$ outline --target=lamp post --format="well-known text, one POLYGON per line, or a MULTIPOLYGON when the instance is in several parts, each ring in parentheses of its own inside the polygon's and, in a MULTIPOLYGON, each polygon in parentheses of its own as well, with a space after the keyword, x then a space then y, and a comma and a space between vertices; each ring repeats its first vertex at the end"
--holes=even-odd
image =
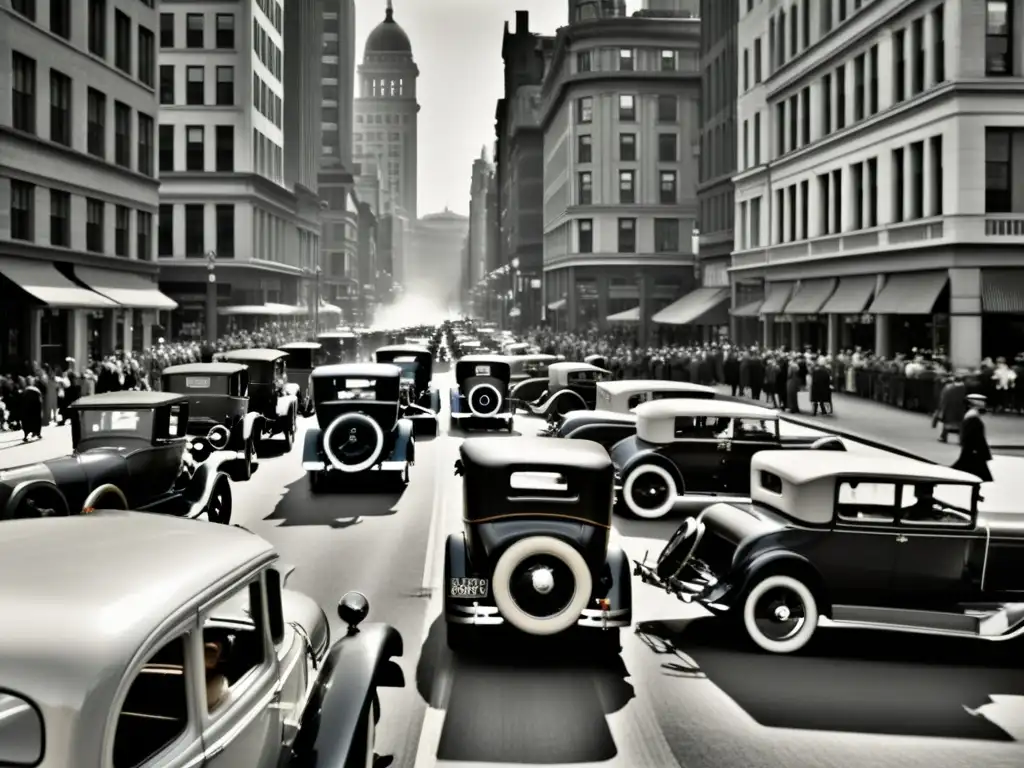
POLYGON ((216 252, 211 250, 206 253, 207 265, 207 277, 205 319, 207 341, 211 345, 215 345, 218 339, 217 314, 216 252))
MULTIPOLYGON (((520 300, 519 293, 519 270, 521 262, 518 257, 514 257, 510 263, 511 268, 512 298, 512 302, 513 310, 518 309, 520 300)), ((514 331, 518 331, 519 321, 521 314, 521 310, 513 316, 512 327, 514 331)))

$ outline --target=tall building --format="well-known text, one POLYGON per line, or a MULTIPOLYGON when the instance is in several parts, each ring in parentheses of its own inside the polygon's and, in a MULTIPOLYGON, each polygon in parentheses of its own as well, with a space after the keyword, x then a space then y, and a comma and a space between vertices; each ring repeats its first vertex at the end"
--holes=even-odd
POLYGON ((356 40, 355 35, 355 0, 319 0, 323 19, 321 57, 322 99, 322 161, 329 168, 336 163, 352 172, 355 65, 356 40))
MULTIPOLYGON (((689 18, 615 17, 574 23, 559 30, 552 60, 543 84, 540 107, 545 162, 543 280, 548 323, 571 331, 616 320, 639 320, 643 336, 653 315, 694 287, 692 233, 697 213, 696 199, 699 116, 699 20, 689 18)), ((691 322, 698 317, 679 319, 674 316, 661 322, 691 322)))
POLYGON ((424 216, 416 222, 411 229, 406 247, 407 259, 407 273, 403 286, 406 293, 415 296, 422 301, 429 301, 442 308, 458 304, 460 300, 463 267, 462 248, 469 235, 470 223, 469 218, 446 209, 444 211, 424 216))
POLYGON ((366 156, 377 158, 386 172, 387 189, 395 203, 413 221, 417 216, 417 117, 419 110, 416 92, 416 84, 419 71, 415 63, 409 37, 395 19, 392 1, 388 0, 385 18, 369 35, 365 43, 363 63, 358 67, 359 97, 355 100, 354 153, 357 161, 366 156))
MULTIPOLYGON (((180 303, 171 336, 198 334, 206 329, 205 298, 209 278, 216 280, 218 313, 230 322, 241 322, 266 303, 282 305, 275 312, 308 313, 308 289, 320 257, 319 205, 308 189, 295 187, 286 180, 284 111, 292 111, 299 137, 312 130, 304 104, 320 94, 308 91, 314 80, 307 72, 294 80, 306 91, 288 96, 284 87, 286 62, 302 69, 314 66, 307 50, 284 48, 285 10, 279 0, 233 3, 165 2, 160 17, 159 95, 160 99, 159 160, 161 177, 158 248, 161 288, 180 303)), ((306 18, 314 3, 289 3, 288 28, 305 29, 316 23, 306 18)), ((288 164, 290 176, 315 184, 308 159, 297 153, 288 164)), ((306 152, 318 153, 319 139, 306 152)))
MULTIPOLYGON (((737 143, 736 116, 738 55, 736 42, 739 1, 731 1, 700 0, 701 50, 700 56, 702 105, 701 124, 700 182, 698 187, 699 267, 699 281, 702 287, 722 289, 723 293, 729 288, 728 270, 733 248, 734 202, 732 178, 736 170, 737 143)), ((717 318, 722 325, 705 325, 705 340, 714 340, 728 332, 729 317, 723 311, 729 304, 723 304, 717 318)))
POLYGON ((487 156, 486 147, 482 147, 480 157, 474 160, 471 173, 469 215, 469 259, 465 267, 468 273, 468 283, 473 286, 488 273, 488 255, 487 251, 488 229, 487 195, 494 171, 493 166, 487 156))
POLYGON ((747 339, 831 350, 860 346, 882 355, 944 347, 956 366, 974 366, 982 355, 1015 354, 1024 346, 1024 135, 1019 114, 1024 107, 1023 0, 876 2, 864 4, 745 3, 739 22, 740 57, 738 119, 741 123, 735 239, 731 276, 737 296, 735 314, 743 318, 747 339))
POLYGON ((149 344, 154 333, 163 334, 156 312, 177 306, 157 290, 154 233, 159 183, 156 177, 156 11, 134 0, 114 0, 104 3, 66 2, 2 4, 0 12, 0 164, 0 293, 4 314, 0 354, 0 370, 19 373, 27 360, 62 366, 69 355, 81 365, 116 348, 137 349, 149 344))

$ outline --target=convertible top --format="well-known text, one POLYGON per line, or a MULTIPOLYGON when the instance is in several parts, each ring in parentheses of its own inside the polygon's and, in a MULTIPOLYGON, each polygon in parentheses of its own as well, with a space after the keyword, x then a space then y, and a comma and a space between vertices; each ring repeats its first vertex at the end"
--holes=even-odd
POLYGON ((125 409, 140 408, 155 408, 188 400, 186 395, 176 393, 132 390, 103 393, 81 397, 69 406, 74 409, 104 409, 121 408, 125 409))
POLYGON ((277 360, 288 356, 288 352, 277 349, 263 349, 252 349, 232 350, 227 352, 217 353, 222 361, 247 362, 245 361, 264 362, 273 362, 277 360))
POLYGON ((975 475, 945 466, 888 454, 879 456, 828 451, 760 451, 752 457, 751 470, 758 471, 763 470, 777 475, 793 485, 802 485, 826 478, 868 477, 880 480, 980 485, 981 479, 975 475))
POLYGON ((313 379, 326 378, 336 378, 341 377, 355 379, 363 378, 370 379, 399 378, 402 374, 402 369, 396 365, 381 363, 342 363, 319 366, 313 370, 311 375, 313 379))
POLYGON ((162 370, 162 375, 182 375, 197 374, 229 375, 240 372, 247 369, 246 365, 240 363, 224 362, 216 362, 214 363, 188 363, 169 366, 162 370))
POLYGON ((464 441, 459 450, 465 463, 492 469, 514 466, 528 466, 540 472, 547 468, 573 468, 590 472, 599 472, 611 468, 611 461, 606 450, 598 444, 590 441, 554 440, 542 437, 522 437, 511 439, 504 437, 482 437, 464 441))
POLYGON ((597 382, 598 389, 605 391, 610 395, 614 396, 626 394, 635 394, 650 391, 675 392, 707 392, 712 393, 716 391, 711 387, 695 383, 666 380, 654 380, 650 379, 636 380, 621 380, 597 382))

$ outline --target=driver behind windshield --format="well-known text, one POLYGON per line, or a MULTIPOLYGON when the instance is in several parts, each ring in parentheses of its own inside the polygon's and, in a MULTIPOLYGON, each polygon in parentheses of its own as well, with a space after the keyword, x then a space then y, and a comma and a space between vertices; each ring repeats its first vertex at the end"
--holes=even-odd
POLYGON ((904 514, 905 519, 920 520, 926 520, 934 517, 936 513, 934 493, 934 486, 930 484, 916 484, 914 487, 914 494, 916 499, 915 504, 907 509, 904 514))

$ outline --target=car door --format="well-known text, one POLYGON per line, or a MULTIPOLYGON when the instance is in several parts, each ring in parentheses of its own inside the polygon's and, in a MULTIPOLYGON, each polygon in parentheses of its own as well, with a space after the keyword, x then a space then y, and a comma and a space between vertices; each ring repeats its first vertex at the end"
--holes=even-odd
POLYGON ((666 446, 659 451, 674 462, 682 474, 686 493, 719 493, 724 486, 731 436, 728 419, 680 417, 675 419, 674 442, 666 446))
POLYGON ((283 724, 280 703, 281 692, 277 651, 270 637, 265 598, 261 576, 256 575, 226 594, 222 594, 203 607, 200 612, 205 650, 213 646, 214 664, 207 658, 205 706, 201 707, 204 719, 203 736, 206 764, 210 768, 277 768, 282 747, 283 724))
POLYGON ((731 425, 730 442, 726 458, 727 470, 724 474, 724 490, 730 493, 748 495, 751 489, 750 476, 750 466, 753 455, 761 450, 778 448, 776 429, 777 422, 752 419, 733 419, 731 425))
POLYGON ((149 415, 152 420, 151 445, 133 451, 127 456, 128 472, 129 476, 125 491, 131 509, 143 509, 172 492, 181 470, 182 459, 187 439, 186 434, 189 410, 187 403, 183 402, 155 409, 149 415))

